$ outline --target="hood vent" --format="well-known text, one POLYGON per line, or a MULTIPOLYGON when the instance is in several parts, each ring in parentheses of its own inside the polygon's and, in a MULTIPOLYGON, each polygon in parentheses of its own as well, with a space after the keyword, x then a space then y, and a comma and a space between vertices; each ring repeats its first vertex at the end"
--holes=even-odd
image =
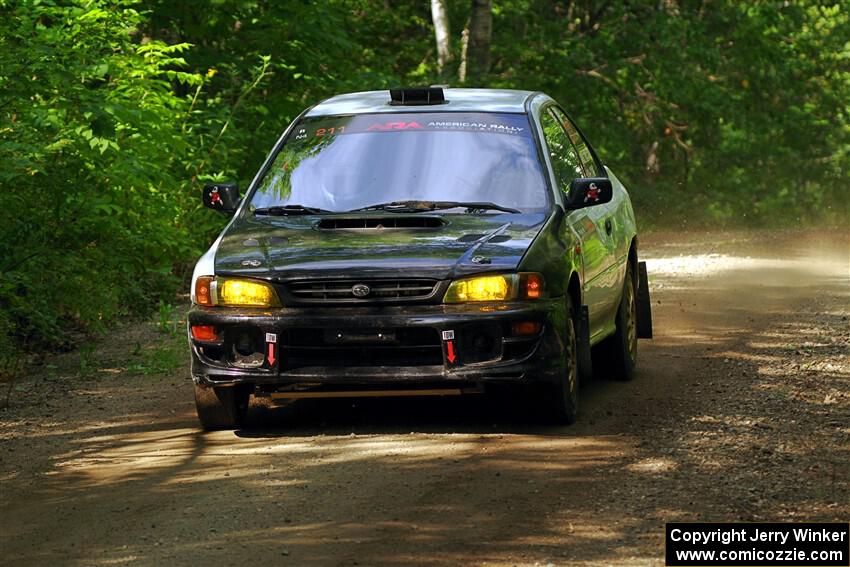
POLYGON ((410 215, 401 217, 391 217, 383 216, 377 217, 349 218, 326 217, 320 220, 315 226, 320 230, 376 230, 401 229, 434 229, 441 228, 446 222, 439 217, 410 215))
MULTIPOLYGON (((466 243, 473 242, 486 238, 486 234, 468 234, 458 238, 458 241, 466 243)), ((492 237, 487 239, 487 243, 499 243, 506 242, 512 238, 508 235, 496 235, 492 237)))

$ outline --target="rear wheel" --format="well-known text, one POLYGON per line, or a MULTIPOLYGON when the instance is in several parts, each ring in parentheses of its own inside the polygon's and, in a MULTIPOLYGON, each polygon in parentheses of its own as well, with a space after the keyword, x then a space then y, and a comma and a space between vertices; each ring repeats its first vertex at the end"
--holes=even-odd
POLYGON ((197 415, 204 430, 218 430, 235 429, 241 426, 244 422, 249 404, 250 390, 244 386, 224 387, 211 387, 195 384, 195 398, 197 415))
POLYGON ((616 318, 616 332, 597 346, 594 350, 593 368, 598 368, 603 375, 611 379, 626 381, 631 380, 634 376, 634 370, 637 360, 637 327, 635 282, 631 263, 629 263, 626 272, 623 291, 616 318))
POLYGON ((541 397, 543 409, 543 417, 548 423, 570 424, 575 422, 578 410, 578 367, 577 340, 573 307, 569 298, 567 298, 567 313, 564 336, 564 367, 556 383, 546 385, 541 397))

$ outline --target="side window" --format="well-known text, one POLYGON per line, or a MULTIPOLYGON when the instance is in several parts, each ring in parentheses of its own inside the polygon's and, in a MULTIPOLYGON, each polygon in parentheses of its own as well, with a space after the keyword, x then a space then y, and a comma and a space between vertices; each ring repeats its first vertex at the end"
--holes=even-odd
POLYGON ((553 115, 548 111, 543 111, 540 118, 544 136, 557 182, 562 191, 566 191, 573 179, 585 176, 582 166, 574 147, 564 130, 553 115))
POLYGON ((557 119, 566 131, 570 139, 577 150, 579 158, 588 176, 597 175, 598 169, 591 152, 584 140, 564 112, 557 108, 552 108, 553 112, 557 119))

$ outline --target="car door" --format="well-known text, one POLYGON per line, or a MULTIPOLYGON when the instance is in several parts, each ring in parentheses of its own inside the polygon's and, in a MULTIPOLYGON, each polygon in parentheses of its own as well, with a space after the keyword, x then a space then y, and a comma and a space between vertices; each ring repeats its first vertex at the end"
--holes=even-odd
MULTIPOLYGON (((606 207, 599 205, 568 211, 566 226, 576 234, 580 241, 582 264, 583 300, 589 311, 591 337, 604 331, 604 316, 606 311, 605 298, 598 285, 599 278, 609 265, 607 244, 604 237, 605 233, 604 220, 593 210, 606 207)), ((566 193, 573 179, 587 176, 577 151, 557 116, 550 107, 540 113, 540 122, 556 181, 560 190, 566 193)))
MULTIPOLYGON (((597 305, 597 312, 604 322, 599 331, 606 334, 614 329, 614 323, 622 289, 623 270, 620 265, 622 230, 617 230, 617 207, 623 196, 615 192, 613 200, 605 205, 590 207, 587 214, 597 227, 605 250, 597 277, 592 282, 588 282, 593 288, 590 293, 597 305)), ((572 121, 561 108, 554 107, 552 111, 567 133, 577 152, 578 157, 587 176, 608 176, 595 154, 590 145, 572 121)))

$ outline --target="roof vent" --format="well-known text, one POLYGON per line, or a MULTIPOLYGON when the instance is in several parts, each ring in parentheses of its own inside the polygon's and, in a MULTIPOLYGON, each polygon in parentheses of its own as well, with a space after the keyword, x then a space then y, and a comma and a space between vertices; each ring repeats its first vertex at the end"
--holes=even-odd
POLYGON ((446 223, 441 218, 432 216, 420 216, 391 217, 383 216, 355 218, 325 217, 316 224, 316 228, 323 230, 363 230, 376 231, 396 229, 434 229, 442 227, 446 223))
POLYGON ((402 106, 413 105, 437 105, 446 103, 442 87, 425 87, 423 88, 400 88, 390 89, 391 100, 390 105, 402 106))

